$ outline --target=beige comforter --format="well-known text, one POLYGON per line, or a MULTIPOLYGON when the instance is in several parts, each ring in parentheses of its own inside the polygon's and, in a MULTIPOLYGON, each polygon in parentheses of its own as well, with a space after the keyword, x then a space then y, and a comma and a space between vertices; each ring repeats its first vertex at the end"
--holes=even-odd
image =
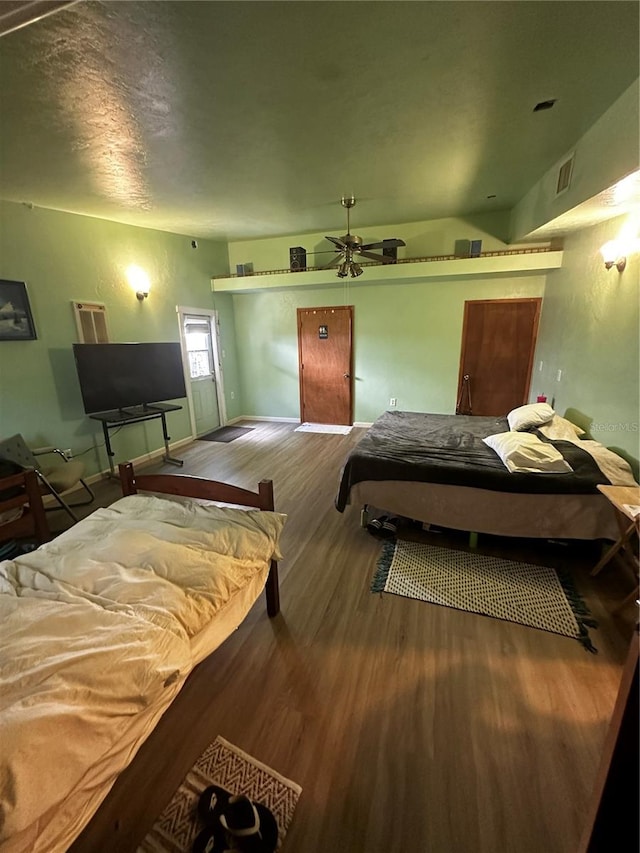
POLYGON ((113 747, 123 729, 135 715, 173 693, 193 667, 190 640, 273 558, 279 558, 278 540, 285 518, 282 514, 226 508, 133 495, 95 513, 52 542, 13 561, 0 562, 0 616, 2 631, 0 682, 0 840, 3 844, 55 809, 82 780, 89 769, 113 747))

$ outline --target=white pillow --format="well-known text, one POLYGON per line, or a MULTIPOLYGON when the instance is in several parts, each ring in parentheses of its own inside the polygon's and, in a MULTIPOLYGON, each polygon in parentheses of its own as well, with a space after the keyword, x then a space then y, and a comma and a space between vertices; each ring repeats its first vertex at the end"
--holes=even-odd
POLYGON ((522 406, 514 409, 508 413, 507 418, 509 425, 511 431, 519 431, 528 429, 532 427, 537 427, 551 420, 555 413, 551 406, 547 403, 536 403, 522 406))
POLYGON ((562 417, 554 414, 553 418, 547 423, 540 425, 537 429, 546 437, 552 440, 565 440, 574 442, 581 436, 585 434, 584 430, 562 417))
POLYGON ((512 473, 567 473, 573 470, 555 447, 542 441, 535 435, 531 433, 515 432, 506 432, 485 437, 483 441, 496 452, 507 469, 512 473))

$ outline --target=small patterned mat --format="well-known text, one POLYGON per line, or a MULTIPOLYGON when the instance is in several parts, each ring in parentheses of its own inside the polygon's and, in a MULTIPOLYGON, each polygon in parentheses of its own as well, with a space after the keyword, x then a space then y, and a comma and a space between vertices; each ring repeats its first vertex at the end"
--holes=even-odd
POLYGON ((350 433, 353 428, 350 426, 336 425, 309 423, 303 423, 293 431, 300 432, 323 433, 341 434, 346 435, 350 433))
POLYGON ((297 802, 302 790, 300 786, 258 761, 224 739, 218 736, 199 758, 182 783, 138 849, 137 853, 189 853, 196 835, 204 828, 197 814, 197 805, 200 794, 209 784, 216 784, 236 795, 242 794, 269 807, 277 820, 279 831, 278 850, 281 845, 293 816, 297 802))
POLYGON ((388 592, 466 611, 478 613, 575 638, 591 651, 596 651, 589 639, 587 627, 597 627, 568 577, 562 576, 553 568, 511 561, 476 553, 463 552, 427 544, 399 540, 385 543, 371 588, 373 592, 388 592))

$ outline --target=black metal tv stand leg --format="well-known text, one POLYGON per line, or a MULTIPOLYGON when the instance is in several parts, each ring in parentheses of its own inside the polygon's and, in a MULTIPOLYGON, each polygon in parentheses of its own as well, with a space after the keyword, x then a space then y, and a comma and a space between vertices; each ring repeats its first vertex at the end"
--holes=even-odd
POLYGON ((165 450, 164 461, 175 466, 180 467, 184 466, 184 461, 173 457, 170 454, 170 450, 169 445, 170 437, 168 434, 166 422, 166 417, 164 411, 161 414, 162 426, 165 450))
POLYGON ((102 421, 103 433, 105 441, 105 447, 108 458, 109 467, 110 471, 108 477, 115 479, 120 479, 116 473, 114 463, 114 457, 115 455, 112 449, 110 441, 108 425, 106 421, 102 421))

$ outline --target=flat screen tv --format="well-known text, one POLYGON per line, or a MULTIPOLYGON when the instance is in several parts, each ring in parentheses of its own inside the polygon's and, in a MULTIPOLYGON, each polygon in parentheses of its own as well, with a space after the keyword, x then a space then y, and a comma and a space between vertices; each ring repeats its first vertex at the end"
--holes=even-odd
POLYGON ((85 412, 89 414, 133 407, 186 397, 186 390, 180 344, 172 342, 150 343, 73 344, 73 349, 85 412))

